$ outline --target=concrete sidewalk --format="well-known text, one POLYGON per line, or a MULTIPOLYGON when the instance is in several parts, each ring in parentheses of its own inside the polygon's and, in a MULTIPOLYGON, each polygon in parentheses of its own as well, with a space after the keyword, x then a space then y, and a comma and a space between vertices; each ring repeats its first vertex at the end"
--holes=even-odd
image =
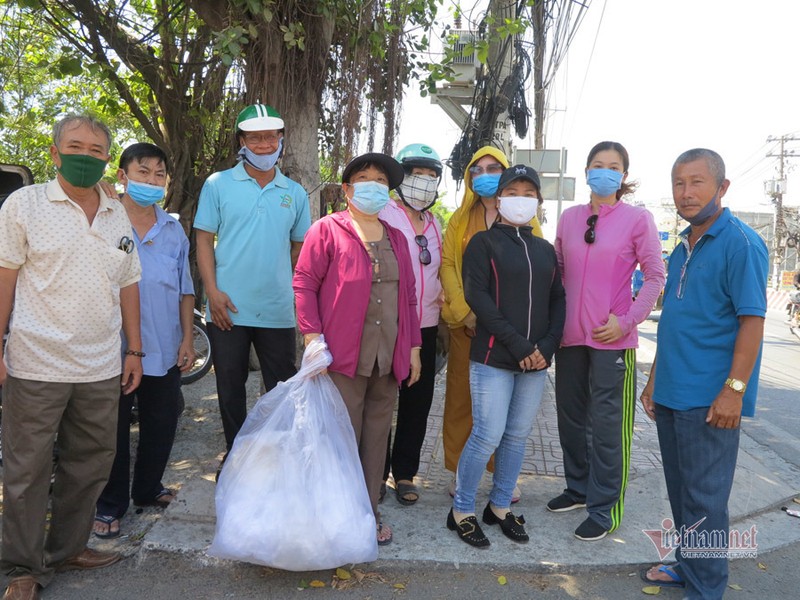
MULTIPOLYGON (((422 498, 412 507, 399 505, 391 488, 381 508, 383 520, 394 528, 394 543, 381 549, 376 568, 411 563, 498 566, 544 572, 572 572, 600 566, 616 567, 656 562, 659 558, 655 546, 643 530, 660 530, 663 519, 671 517, 661 468, 655 427, 637 404, 631 470, 622 527, 599 542, 580 542, 572 534, 587 513, 581 510, 556 515, 545 510, 546 501, 560 493, 564 485, 551 370, 540 412, 529 442, 520 482, 523 498, 514 511, 525 516, 532 541, 525 545, 515 544, 503 536, 497 527, 484 528, 492 543, 490 549, 472 549, 444 526, 451 499, 446 491, 452 475, 444 469, 441 436, 444 388, 444 376, 438 377, 418 481, 422 498)), ((181 489, 177 500, 165 511, 147 508, 140 512, 132 511, 122 520, 123 537, 111 541, 92 540, 94 547, 122 549, 126 554, 154 552, 181 553, 202 562, 219 562, 204 555, 214 535, 214 474, 224 443, 218 415, 213 373, 184 390, 187 407, 180 426, 173 455, 164 483, 181 489)), ((758 551, 763 553, 800 540, 800 521, 788 518, 780 509, 800 491, 800 470, 748 436, 744 423, 738 467, 730 504, 731 529, 746 530, 756 526, 758 551)), ((654 337, 643 332, 639 360, 645 370, 654 350, 654 337)), ((478 496, 479 513, 488 497, 489 477, 485 476, 478 496)), ((248 387, 253 402, 258 397, 258 377, 252 372, 248 387)), ((800 453, 800 444, 793 438, 781 441, 795 445, 800 453)), ((640 373, 639 390, 647 379, 640 373)))

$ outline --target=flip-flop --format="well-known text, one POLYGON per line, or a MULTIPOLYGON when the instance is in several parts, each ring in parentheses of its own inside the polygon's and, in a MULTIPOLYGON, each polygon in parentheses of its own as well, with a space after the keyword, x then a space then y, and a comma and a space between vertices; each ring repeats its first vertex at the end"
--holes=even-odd
POLYGON ((652 567, 646 567, 640 570, 640 577, 646 584, 662 587, 685 587, 685 582, 678 573, 674 570, 673 565, 663 565, 658 568, 658 571, 666 574, 673 580, 669 581, 666 581, 650 579, 647 575, 649 571, 652 567))
POLYGON ((101 533, 93 532, 95 536, 101 539, 112 539, 120 536, 122 531, 118 528, 115 532, 111 530, 111 524, 116 521, 119 522, 118 518, 108 515, 101 515, 97 514, 94 519, 96 521, 104 524, 108 526, 108 533, 101 533))
MULTIPOLYGON (((383 540, 379 539, 377 541, 378 546, 384 546, 390 544, 393 538, 393 533, 388 526, 386 528, 389 532, 389 537, 383 540)), ((377 533, 378 535, 382 533, 384 529, 383 523, 380 523, 377 527, 377 533)))
POLYGON ((166 508, 170 505, 171 501, 161 500, 166 496, 172 496, 173 501, 176 498, 177 492, 168 488, 162 488, 153 500, 142 503, 134 503, 138 507, 143 507, 152 506, 162 508, 166 508))
POLYGON ((399 481, 395 481, 395 490, 398 502, 402 505, 407 506, 415 504, 419 499, 419 491, 416 485, 412 482, 408 480, 403 480, 399 481), (416 496, 415 498, 411 499, 406 498, 406 496, 412 494, 416 496))

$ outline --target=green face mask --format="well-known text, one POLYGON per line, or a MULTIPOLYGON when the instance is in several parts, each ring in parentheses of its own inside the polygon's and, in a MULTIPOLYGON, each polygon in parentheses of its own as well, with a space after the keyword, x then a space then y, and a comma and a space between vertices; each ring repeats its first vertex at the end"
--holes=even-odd
POLYGON ((89 155, 79 154, 63 154, 59 152, 59 156, 62 164, 58 171, 67 182, 74 186, 84 188, 90 188, 100 181, 104 172, 107 162, 89 155))

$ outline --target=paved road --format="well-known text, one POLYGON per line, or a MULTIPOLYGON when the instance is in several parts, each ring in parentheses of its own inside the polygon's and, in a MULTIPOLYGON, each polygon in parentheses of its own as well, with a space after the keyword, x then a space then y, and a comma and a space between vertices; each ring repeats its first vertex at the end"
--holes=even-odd
MULTIPOLYGON (((476 567, 456 569, 451 565, 419 564, 371 571, 364 581, 345 590, 331 589, 332 571, 299 574, 272 570, 252 565, 210 566, 175 554, 147 554, 144 562, 132 558, 102 571, 60 574, 43 594, 43 600, 85 600, 92 599, 139 600, 143 598, 167 598, 176 600, 235 599, 293 599, 329 598, 374 600, 383 599, 478 600, 544 598, 561 600, 576 599, 619 600, 651 597, 642 592, 643 584, 634 570, 596 569, 588 572, 545 575, 516 570, 493 569, 476 567), (302 580, 309 583, 314 577, 326 585, 319 589, 298 589, 302 580), (501 586, 497 581, 503 575, 508 582, 501 586)), ((800 580, 797 568, 800 546, 796 544, 752 559, 732 562, 730 584, 726 600, 796 598, 800 580)), ((676 589, 662 589, 659 597, 669 600, 680 600, 682 593, 676 589)))
MULTIPOLYGON (((309 573, 288 573, 245 564, 220 565, 199 555, 176 552, 138 552, 138 545, 154 522, 164 517, 157 511, 148 509, 138 516, 133 510, 124 520, 125 538, 117 542, 129 557, 122 563, 98 572, 60 574, 43 594, 43 599, 85 599, 90 598, 137 599, 144 597, 204 600, 208 598, 286 598, 314 596, 371 599, 404 597, 430 599, 557 598, 645 598, 635 567, 588 566, 588 562, 574 561, 571 567, 561 566, 557 574, 533 573, 523 565, 502 569, 495 553, 493 568, 480 563, 436 563, 408 560, 362 567, 372 573, 361 583, 344 590, 331 590, 332 571, 309 573), (297 590, 302 580, 309 581, 314 577, 325 583, 325 588, 297 590), (500 575, 506 577, 507 585, 497 583, 500 575)), ((746 422, 745 429, 761 444, 774 449, 790 464, 799 463, 800 416, 797 412, 798 384, 794 375, 799 366, 800 340, 790 335, 782 313, 775 311, 768 319, 758 418, 746 422)), ((212 477, 216 462, 215 453, 221 449, 222 435, 216 411, 212 374, 193 387, 181 427, 181 452, 177 447, 167 480, 193 480, 212 477)), ((800 587, 800 543, 795 542, 752 559, 733 561, 730 583, 742 589, 731 589, 726 598, 795 598, 800 587)), ((646 372, 654 350, 656 322, 648 322, 641 327, 640 365, 646 372)), ((779 516, 781 528, 800 530, 800 519, 779 516)), ((613 545, 586 546, 599 554, 612 553, 613 545)), ((662 590, 661 597, 681 599, 679 590, 662 590)), ((641 500, 632 503, 629 522, 636 506, 645 506, 641 500)), ((643 562, 651 559, 652 551, 640 556, 643 562)), ((426 492, 426 501, 434 501, 433 492, 426 492)), ((542 523, 537 530, 541 536, 545 527, 542 523)), ((313 530, 298 535, 313 535, 313 530)))

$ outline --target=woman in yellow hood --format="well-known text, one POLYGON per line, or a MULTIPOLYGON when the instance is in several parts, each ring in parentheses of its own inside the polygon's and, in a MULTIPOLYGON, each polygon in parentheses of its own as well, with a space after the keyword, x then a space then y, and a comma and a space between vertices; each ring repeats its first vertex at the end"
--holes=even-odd
MULTIPOLYGON (((466 169, 464 177, 465 190, 462 202, 450 219, 444 238, 440 275, 445 297, 441 316, 449 324, 450 334, 443 429, 443 440, 446 468, 455 474, 460 456, 472 428, 471 401, 469 382, 469 355, 471 339, 475 333, 476 318, 465 300, 462 276, 462 258, 467 245, 474 234, 490 228, 497 218, 496 190, 500 175, 509 165, 506 155, 499 149, 489 146, 485 146, 476 151, 466 169)), ((531 222, 534 236, 542 237, 541 226, 535 217, 531 222)), ((519 500, 517 489, 513 501, 519 500)), ((451 496, 455 488, 451 485, 451 496)), ((491 460, 489 468, 493 470, 491 460)))

